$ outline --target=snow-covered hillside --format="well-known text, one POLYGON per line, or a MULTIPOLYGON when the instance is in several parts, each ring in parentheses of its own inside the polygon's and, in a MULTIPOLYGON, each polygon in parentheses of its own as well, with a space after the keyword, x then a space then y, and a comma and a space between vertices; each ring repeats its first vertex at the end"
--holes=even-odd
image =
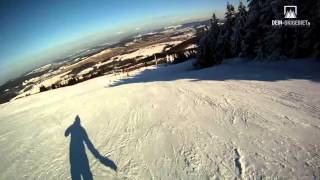
POLYGON ((16 100, 0 105, 0 179, 20 180, 25 179, 71 179, 70 166, 86 167, 89 162, 89 168, 84 171, 88 175, 90 168, 94 179, 232 179, 311 179, 320 177, 320 63, 299 61, 265 63, 261 62, 232 62, 200 70, 191 70, 191 61, 182 64, 136 71, 134 77, 123 77, 110 75, 97 78, 72 86, 53 90, 16 100), (81 141, 70 144, 70 138, 83 140, 90 144, 85 153, 74 154, 83 148, 81 141), (83 129, 76 123, 69 129, 78 114, 83 129), (76 162, 87 157, 89 161, 76 162), (114 166, 112 162, 118 167, 116 172, 114 166), (84 135, 85 130, 89 139, 84 135))

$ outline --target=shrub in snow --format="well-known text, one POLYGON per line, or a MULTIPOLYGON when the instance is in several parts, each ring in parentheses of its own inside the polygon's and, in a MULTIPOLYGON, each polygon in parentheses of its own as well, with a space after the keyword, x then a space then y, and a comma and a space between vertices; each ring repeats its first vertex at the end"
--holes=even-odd
POLYGON ((43 85, 41 85, 39 89, 40 92, 43 92, 48 90, 48 88, 43 85))

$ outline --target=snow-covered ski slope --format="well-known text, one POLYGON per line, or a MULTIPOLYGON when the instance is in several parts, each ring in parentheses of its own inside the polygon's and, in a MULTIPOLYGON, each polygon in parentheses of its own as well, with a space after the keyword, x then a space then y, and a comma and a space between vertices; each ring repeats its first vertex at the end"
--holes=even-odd
POLYGON ((70 167, 88 167, 84 173, 92 173, 94 179, 212 179, 320 179, 320 64, 311 61, 261 62, 230 62, 214 67, 198 70, 191 70, 191 61, 184 63, 155 69, 151 68, 136 72, 129 77, 119 80, 117 76, 104 76, 72 86, 41 93, 0 105, 0 180, 40 179, 44 180, 71 179, 70 167), (70 145, 70 138, 85 139, 85 131, 90 142, 89 147, 83 146, 82 141, 70 145), (64 133, 74 122, 77 114, 82 124, 64 133), (86 152, 74 154, 85 147, 86 152), (103 163, 103 156, 107 159, 107 163, 103 163), (117 170, 112 166, 110 162, 113 162, 117 170), (87 157, 88 161, 80 161, 87 157))

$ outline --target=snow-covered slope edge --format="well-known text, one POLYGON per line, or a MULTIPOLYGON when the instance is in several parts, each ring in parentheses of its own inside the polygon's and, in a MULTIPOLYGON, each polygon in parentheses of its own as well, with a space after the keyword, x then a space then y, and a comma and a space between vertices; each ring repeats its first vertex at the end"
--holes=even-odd
POLYGON ((42 93, 0 105, 0 136, 1 148, 0 179, 70 179, 69 145, 70 137, 64 137, 65 131, 74 121, 75 116, 79 115, 83 127, 92 143, 99 152, 114 162, 118 168, 117 172, 104 165, 87 150, 90 166, 94 179, 204 179, 227 178, 259 179, 267 177, 285 179, 311 179, 319 176, 320 158, 320 76, 318 63, 291 61, 275 63, 229 63, 214 67, 190 72, 190 62, 161 68, 155 70, 151 69, 140 72, 134 77, 117 81, 117 76, 104 76, 72 86, 42 93))

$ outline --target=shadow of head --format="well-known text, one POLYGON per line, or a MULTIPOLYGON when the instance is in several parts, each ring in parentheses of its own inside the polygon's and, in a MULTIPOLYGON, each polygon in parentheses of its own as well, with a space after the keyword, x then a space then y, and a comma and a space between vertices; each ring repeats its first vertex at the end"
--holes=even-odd
POLYGON ((92 179, 92 175, 89 164, 88 158, 86 153, 85 146, 86 145, 87 147, 94 156, 97 159, 104 165, 110 168, 115 171, 117 171, 117 167, 115 163, 111 160, 106 157, 102 156, 99 151, 95 148, 88 136, 86 130, 81 125, 81 121, 79 116, 77 115, 72 125, 66 129, 65 134, 66 137, 70 135, 71 137, 69 149, 69 156, 71 172, 71 176, 73 180, 78 179, 82 176, 84 180, 85 179, 92 179))
POLYGON ((80 117, 77 115, 75 118, 74 124, 77 125, 81 126, 80 125, 80 117))

